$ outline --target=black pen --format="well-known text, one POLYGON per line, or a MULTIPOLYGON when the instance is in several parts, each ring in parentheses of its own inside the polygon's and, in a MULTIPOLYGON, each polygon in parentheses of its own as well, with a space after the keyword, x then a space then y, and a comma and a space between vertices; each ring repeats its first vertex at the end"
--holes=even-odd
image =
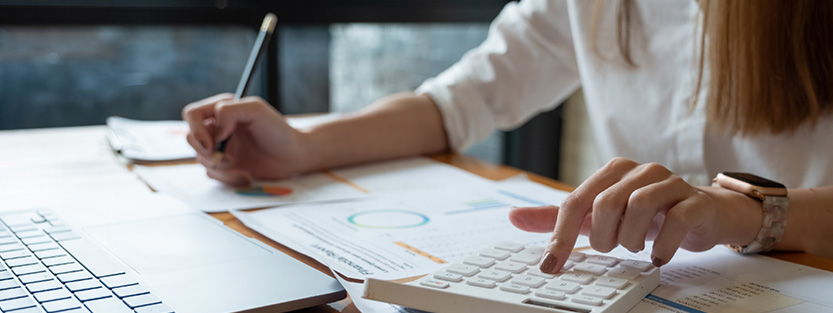
MULTIPOLYGON (((256 39, 243 73, 234 96, 234 100, 238 100, 244 96, 258 60, 267 48, 267 44, 275 28, 277 17, 272 13, 268 13, 264 18, 257 38, 256 39)), ((222 160, 228 139, 228 137, 218 143, 212 157, 212 161, 215 167, 222 160)))

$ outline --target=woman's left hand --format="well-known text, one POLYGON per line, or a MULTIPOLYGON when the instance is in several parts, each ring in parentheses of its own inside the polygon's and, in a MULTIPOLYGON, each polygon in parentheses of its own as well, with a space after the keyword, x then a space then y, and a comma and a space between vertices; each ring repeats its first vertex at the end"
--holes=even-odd
POLYGON ((646 240, 653 240, 652 261, 655 266, 661 266, 671 259, 678 248, 694 251, 705 251, 720 243, 747 244, 753 240, 761 224, 762 215, 759 203, 741 194, 715 187, 694 187, 664 167, 654 163, 641 164, 622 158, 614 158, 585 181, 563 201, 561 207, 553 206, 515 209, 510 214, 510 219, 515 226, 524 230, 540 232, 553 231, 550 243, 545 252, 540 269, 545 272, 556 272, 563 266, 574 246, 579 234, 589 235, 592 249, 605 253, 620 245, 631 251, 640 251, 644 249, 646 240), (733 206, 743 207, 736 210, 733 206))

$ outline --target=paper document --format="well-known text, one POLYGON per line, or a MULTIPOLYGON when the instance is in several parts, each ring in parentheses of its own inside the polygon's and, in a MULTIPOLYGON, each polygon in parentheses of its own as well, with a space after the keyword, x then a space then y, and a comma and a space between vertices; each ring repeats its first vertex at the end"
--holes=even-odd
POLYGON ((226 185, 207 176, 205 168, 198 164, 188 164, 186 165, 160 166, 135 166, 134 171, 156 190, 167 193, 196 208, 208 212, 217 212, 237 209, 258 208, 292 203, 337 200, 365 197, 366 194, 323 173, 314 173, 286 180, 256 183, 251 187, 237 188, 226 185))
POLYGON ((189 131, 187 123, 183 121, 168 120, 150 121, 143 121, 124 118, 116 116, 107 117, 107 126, 110 131, 108 138, 113 150, 130 160, 138 163, 195 159, 196 153, 187 142, 186 137, 189 131))
MULTIPOLYGON (((233 211, 234 215, 249 227, 272 239, 333 267, 337 271, 354 278, 373 277, 383 279, 394 279, 421 275, 435 271, 447 263, 461 260, 496 242, 509 241, 540 245, 545 245, 551 235, 524 232, 511 225, 507 216, 513 206, 535 206, 560 203, 567 194, 532 182, 506 187, 499 185, 432 189, 343 203, 333 203, 268 209, 251 212, 233 211)), ((587 240, 581 237, 578 245, 587 245, 587 240)))

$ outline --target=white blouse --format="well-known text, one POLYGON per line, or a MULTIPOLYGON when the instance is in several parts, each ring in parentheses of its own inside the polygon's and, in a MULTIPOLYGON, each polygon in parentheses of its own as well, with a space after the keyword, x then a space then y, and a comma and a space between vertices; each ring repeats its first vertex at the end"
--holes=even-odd
MULTIPOLYGON (((591 37, 593 1, 571 0, 524 0, 519 3, 509 3, 492 24, 487 40, 446 71, 422 84, 416 91, 431 97, 439 106, 452 149, 463 150, 485 138, 496 129, 513 129, 541 112, 553 109, 580 86, 583 90, 592 127, 602 160, 620 156, 640 162, 655 162, 665 166, 694 185, 708 185, 716 173, 722 171, 750 172, 783 183, 789 187, 812 187, 833 184, 833 116, 825 116, 814 128, 808 123, 794 132, 775 135, 731 136, 707 127, 704 106, 701 102, 692 110, 689 103, 695 89, 699 58, 698 29, 699 10, 696 0, 636 0, 631 29, 631 54, 637 67, 629 67, 617 53, 614 10, 605 10, 597 35, 598 54, 594 52, 591 37)), ((706 91, 703 87, 700 99, 704 98, 706 91)))

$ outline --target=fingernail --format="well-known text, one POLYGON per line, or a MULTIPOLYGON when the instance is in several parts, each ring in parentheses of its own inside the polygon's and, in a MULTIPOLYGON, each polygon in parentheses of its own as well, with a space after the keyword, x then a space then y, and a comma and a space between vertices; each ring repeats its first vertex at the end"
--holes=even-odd
POLYGON ((653 256, 652 255, 651 261, 652 259, 652 264, 656 267, 660 267, 666 263, 661 259, 657 257, 653 256))
POLYGON ((542 272, 547 273, 551 273, 556 265, 557 261, 557 258, 551 253, 547 252, 544 257, 543 261, 539 268, 542 272))

